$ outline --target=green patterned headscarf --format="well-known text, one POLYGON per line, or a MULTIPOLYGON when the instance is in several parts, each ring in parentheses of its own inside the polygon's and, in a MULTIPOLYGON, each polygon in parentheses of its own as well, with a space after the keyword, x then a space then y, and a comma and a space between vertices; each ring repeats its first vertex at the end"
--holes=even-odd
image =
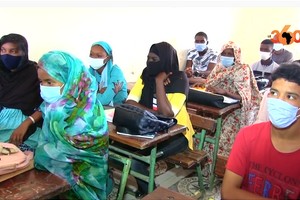
POLYGON ((67 53, 59 51, 50 51, 42 56, 39 61, 39 67, 47 72, 50 76, 64 84, 62 94, 62 98, 55 103, 49 104, 45 102, 40 106, 44 116, 43 131, 35 155, 36 168, 45 169, 67 180, 71 185, 73 190, 80 199, 106 199, 106 183, 108 167, 107 163, 108 155, 108 127, 102 104, 96 99, 97 89, 97 82, 80 60, 73 56, 67 53))

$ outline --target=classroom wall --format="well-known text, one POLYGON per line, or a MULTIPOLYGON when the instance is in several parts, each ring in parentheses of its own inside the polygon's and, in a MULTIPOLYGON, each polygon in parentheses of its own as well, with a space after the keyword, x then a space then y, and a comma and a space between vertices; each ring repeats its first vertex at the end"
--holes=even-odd
MULTIPOLYGON (((244 62, 250 64, 259 59, 259 46, 261 41, 269 36, 273 30, 281 30, 284 25, 291 24, 289 31, 300 30, 300 14, 298 7, 245 7, 227 6, 223 7, 203 6, 180 7, 160 6, 145 7, 141 6, 104 6, 98 5, 74 6, 25 6, 21 7, 15 6, 1 6, 0 11, 1 24, 0 35, 8 34, 13 32, 22 34, 27 38, 29 45, 29 53, 30 59, 37 61, 42 54, 50 50, 64 50, 72 53, 86 62, 89 52, 92 43, 101 40, 108 42, 112 46, 114 57, 114 62, 122 68, 128 81, 135 81, 145 66, 147 54, 151 44, 163 41, 171 43, 177 50, 181 69, 185 66, 186 51, 194 46, 194 35, 201 30, 208 34, 209 46, 219 51, 223 43, 229 40, 235 41, 242 49, 242 57, 244 62)), ((294 43, 285 47, 292 51, 296 59, 300 59, 300 43, 294 43)))

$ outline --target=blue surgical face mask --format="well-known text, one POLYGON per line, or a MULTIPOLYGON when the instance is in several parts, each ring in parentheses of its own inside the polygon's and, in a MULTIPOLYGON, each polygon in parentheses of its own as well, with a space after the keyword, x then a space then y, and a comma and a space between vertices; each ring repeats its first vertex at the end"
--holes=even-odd
POLYGON ((296 121, 299 116, 299 114, 297 117, 297 113, 299 109, 299 108, 288 103, 282 100, 274 98, 268 98, 267 101, 267 107, 269 118, 272 124, 277 128, 286 128, 296 121))
POLYGON ((195 43, 195 47, 197 50, 197 51, 201 52, 205 50, 207 46, 205 43, 195 43))
POLYGON ((89 63, 92 68, 96 70, 100 69, 101 67, 105 65, 105 64, 104 60, 107 58, 93 58, 89 57, 89 63))
POLYGON ((61 86, 46 86, 40 85, 40 93, 42 98, 43 98, 45 102, 49 103, 53 103, 58 101, 62 96, 61 91, 61 87, 62 89, 63 85, 61 86))
POLYGON ((224 67, 229 67, 233 65, 234 63, 234 57, 221 56, 221 62, 224 67))
POLYGON ((19 65, 21 61, 22 57, 23 56, 15 56, 8 54, 3 54, 5 55, 1 55, 1 59, 4 65, 8 70, 12 70, 17 68, 19 65))

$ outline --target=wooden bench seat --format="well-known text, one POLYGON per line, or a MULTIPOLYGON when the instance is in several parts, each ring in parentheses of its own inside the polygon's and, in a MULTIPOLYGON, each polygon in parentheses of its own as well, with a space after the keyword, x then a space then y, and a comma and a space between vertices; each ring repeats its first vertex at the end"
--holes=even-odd
POLYGON ((196 170, 198 178, 198 184, 201 191, 205 190, 204 189, 204 186, 202 174, 202 166, 201 166, 206 160, 208 156, 206 152, 202 150, 204 142, 204 139, 206 135, 206 132, 215 132, 216 128, 216 120, 206 117, 197 114, 196 110, 192 109, 188 109, 189 116, 191 121, 194 128, 200 130, 200 132, 196 133, 197 137, 196 138, 200 140, 200 144, 199 144, 193 148, 195 149, 193 150, 188 149, 183 152, 178 153, 167 158, 166 161, 180 166, 184 168, 187 168, 196 167, 196 170))
POLYGON ((207 153, 201 150, 191 150, 187 149, 185 151, 172 156, 170 156, 165 160, 168 162, 178 165, 182 166, 184 168, 190 168, 201 162, 207 157, 207 153))

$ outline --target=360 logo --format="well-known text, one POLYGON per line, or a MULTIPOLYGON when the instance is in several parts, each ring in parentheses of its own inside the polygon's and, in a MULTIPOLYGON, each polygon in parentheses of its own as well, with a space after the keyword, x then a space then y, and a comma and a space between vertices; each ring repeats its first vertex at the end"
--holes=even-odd
POLYGON ((284 45, 289 45, 295 42, 296 43, 300 43, 300 30, 296 30, 293 32, 289 32, 288 29, 289 29, 291 25, 285 25, 281 31, 280 33, 278 30, 273 30, 270 34, 275 36, 272 38, 271 39, 273 43, 282 43, 284 45))

